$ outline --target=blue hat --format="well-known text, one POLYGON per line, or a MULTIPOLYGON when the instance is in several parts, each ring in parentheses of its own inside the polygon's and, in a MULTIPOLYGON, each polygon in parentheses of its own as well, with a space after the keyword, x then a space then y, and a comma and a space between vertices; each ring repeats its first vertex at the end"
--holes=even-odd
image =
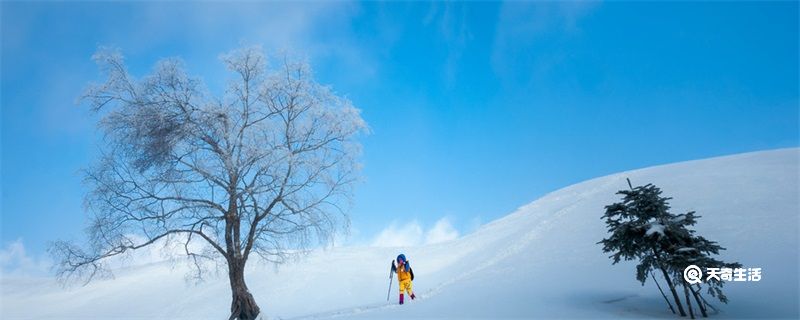
POLYGON ((403 261, 405 262, 406 260, 406 258, 404 254, 400 254, 399 256, 398 254, 397 260, 398 262, 402 260, 403 261))

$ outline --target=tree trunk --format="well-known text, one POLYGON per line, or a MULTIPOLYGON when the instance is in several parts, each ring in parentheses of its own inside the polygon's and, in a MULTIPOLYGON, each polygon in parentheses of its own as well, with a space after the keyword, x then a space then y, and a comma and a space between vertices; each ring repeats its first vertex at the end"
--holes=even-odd
POLYGON ((651 247, 652 250, 657 260, 657 264, 663 275, 673 296, 674 300, 679 311, 681 317, 686 317, 686 312, 685 312, 680 299, 675 288, 675 284, 672 282, 670 277, 668 273, 661 264, 663 260, 660 255, 658 250, 654 247, 651 247))
POLYGON ((695 291, 690 285, 689 289, 693 295, 697 304, 698 304, 700 310, 703 317, 708 317, 707 311, 704 305, 701 301, 698 291, 695 291))
POLYGON ((674 284, 671 280, 666 270, 662 268, 659 268, 662 272, 665 279, 669 287, 672 294, 677 307, 680 314, 680 316, 685 317, 686 313, 683 307, 680 299, 675 288, 674 284))
MULTIPOLYGON (((665 294, 664 293, 657 281, 652 271, 649 272, 653 280, 657 286, 663 297, 668 304, 668 305, 670 309, 673 313, 674 314, 676 313, 675 310, 665 294)), ((629 183, 631 182, 628 179, 629 183)))
POLYGON ((692 306, 689 294, 689 290, 686 283, 684 283, 683 286, 686 301, 689 312, 691 319, 695 319, 695 317, 692 306))
POLYGON ((244 276, 244 262, 239 259, 233 258, 229 262, 229 277, 231 286, 232 294, 231 314, 229 320, 237 319, 242 320, 249 320, 256 319, 260 312, 260 310, 255 301, 252 295, 249 291, 245 283, 244 276))

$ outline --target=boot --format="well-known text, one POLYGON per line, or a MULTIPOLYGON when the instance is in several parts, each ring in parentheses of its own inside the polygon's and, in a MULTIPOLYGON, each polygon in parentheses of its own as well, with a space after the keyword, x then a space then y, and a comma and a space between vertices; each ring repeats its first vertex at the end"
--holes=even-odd
POLYGON ((415 298, 415 294, 412 292, 410 296, 410 297, 413 301, 415 298))
POLYGON ((401 293, 399 297, 399 303, 401 306, 404 302, 404 294, 401 293))

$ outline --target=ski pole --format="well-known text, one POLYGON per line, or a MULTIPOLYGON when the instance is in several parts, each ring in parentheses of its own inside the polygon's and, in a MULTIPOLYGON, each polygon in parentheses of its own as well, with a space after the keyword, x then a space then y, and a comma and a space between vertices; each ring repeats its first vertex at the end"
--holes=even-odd
MULTIPOLYGON (((391 268, 390 269, 389 277, 390 281, 389 288, 387 292, 387 301, 389 300, 392 283, 393 277, 393 272, 391 268)), ((394 263, 394 261, 391 262, 394 263)))

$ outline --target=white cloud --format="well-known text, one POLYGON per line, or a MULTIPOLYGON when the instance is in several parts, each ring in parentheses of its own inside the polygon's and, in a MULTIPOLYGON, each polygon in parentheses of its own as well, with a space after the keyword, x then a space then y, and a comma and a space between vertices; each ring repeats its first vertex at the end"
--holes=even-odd
POLYGON ((500 78, 516 84, 522 80, 514 76, 523 70, 523 79, 546 71, 553 65, 560 63, 565 57, 567 53, 542 45, 554 41, 552 38, 566 39, 581 33, 580 19, 588 15, 598 7, 599 3, 586 1, 587 2, 505 2, 500 6, 492 50, 491 63, 494 71, 500 78), (518 67, 521 59, 523 63, 532 64, 533 68, 522 69, 518 67))
POLYGON ((387 247, 410 246, 419 245, 423 236, 423 232, 422 228, 417 221, 413 221, 399 226, 394 222, 380 232, 376 238, 372 242, 372 246, 383 247, 387 247))
POLYGON ((459 233, 452 225, 447 218, 443 218, 438 220, 432 229, 428 230, 426 234, 425 240, 425 244, 432 244, 437 243, 444 242, 456 239, 459 237, 459 233))
POLYGON ((372 246, 381 247, 402 247, 433 244, 453 240, 458 238, 460 234, 453 226, 448 218, 441 218, 430 229, 426 230, 415 220, 407 223, 401 224, 393 222, 385 228, 375 237, 371 243, 372 246))
POLYGON ((43 256, 39 257, 29 256, 26 252, 22 239, 18 239, 0 248, 0 276, 15 275, 42 275, 47 273, 51 263, 50 259, 43 256))
MULTIPOLYGON (((158 3, 144 4, 146 20, 153 22, 136 28, 146 28, 132 33, 128 30, 121 30, 122 36, 129 35, 134 45, 144 52, 185 37, 193 43, 190 49, 219 53, 229 50, 231 41, 243 44, 262 44, 269 55, 283 51, 309 57, 312 65, 335 65, 349 72, 341 74, 340 78, 358 77, 362 81, 375 75, 378 68, 378 63, 371 52, 363 50, 350 21, 360 14, 360 5, 356 3, 332 2, 316 2, 304 4, 275 2, 245 2, 234 5, 219 3, 210 3, 188 6, 178 3, 158 3), (181 15, 181 24, 175 24, 175 15, 181 15)), ((190 70, 198 67, 189 65, 190 70)))
POLYGON ((443 80, 448 87, 452 87, 457 79, 458 66, 464 51, 467 47, 468 42, 472 40, 473 36, 467 20, 471 6, 469 4, 444 2, 442 3, 431 3, 431 6, 423 21, 426 26, 433 24, 438 25, 439 35, 443 45, 447 46, 447 56, 444 62, 443 71, 443 80))

